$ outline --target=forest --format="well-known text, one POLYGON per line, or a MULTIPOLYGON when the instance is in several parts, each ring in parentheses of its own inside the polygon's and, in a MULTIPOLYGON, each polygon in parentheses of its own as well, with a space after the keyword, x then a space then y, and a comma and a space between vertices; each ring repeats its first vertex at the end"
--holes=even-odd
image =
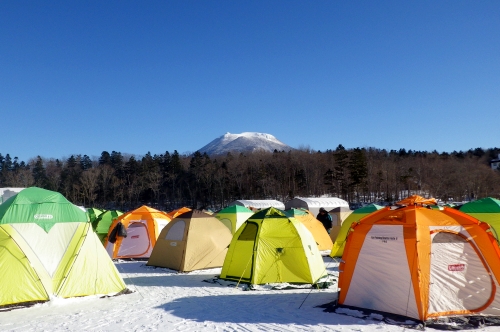
POLYGON ((209 156, 198 152, 188 155, 180 155, 177 151, 156 155, 133 156, 114 151, 103 151, 99 157, 90 158, 86 155, 72 155, 65 160, 37 157, 25 162, 0 153, 0 187, 28 187, 35 186, 59 192, 75 204, 84 206, 128 211, 144 204, 165 211, 184 206, 201 209, 206 207, 217 211, 236 199, 273 199, 285 202, 295 197, 339 197, 353 204, 368 203, 393 203, 412 194, 435 198, 445 202, 462 202, 487 197, 500 198, 500 171, 491 169, 489 161, 496 158, 500 152, 499 148, 485 149, 479 148, 449 153, 433 151, 391 150, 372 148, 359 148, 347 149, 340 145, 335 150, 315 151, 307 148, 285 151, 242 153, 229 153, 223 156, 209 156))

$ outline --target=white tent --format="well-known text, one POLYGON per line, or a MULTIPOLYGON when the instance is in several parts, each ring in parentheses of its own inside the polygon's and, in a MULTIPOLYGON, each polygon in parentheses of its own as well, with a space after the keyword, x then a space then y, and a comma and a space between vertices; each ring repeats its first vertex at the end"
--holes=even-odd
POLYGON ((263 209, 267 208, 272 207, 282 210, 285 210, 285 206, 282 202, 275 200, 237 200, 227 205, 229 206, 233 205, 237 205, 242 206, 249 208, 263 209))
POLYGON ((0 204, 1 204, 9 198, 15 195, 25 188, 16 188, 8 187, 10 188, 5 187, 7 188, 0 188, 0 204))
POLYGON ((331 210, 338 207, 349 207, 348 202, 339 198, 333 197, 324 198, 324 197, 319 198, 317 197, 310 197, 306 198, 302 197, 297 197, 285 203, 285 209, 287 210, 293 208, 303 208, 309 210, 315 217, 319 212, 319 210, 322 206, 327 211, 331 210))

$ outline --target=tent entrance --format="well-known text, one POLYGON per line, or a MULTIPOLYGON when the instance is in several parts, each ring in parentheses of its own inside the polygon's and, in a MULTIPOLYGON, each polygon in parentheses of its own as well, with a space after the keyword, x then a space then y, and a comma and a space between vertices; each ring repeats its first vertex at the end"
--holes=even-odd
POLYGON ((227 278, 240 281, 251 282, 253 271, 255 247, 255 242, 258 232, 259 224, 252 222, 247 222, 242 232, 241 232, 235 245, 234 252, 238 253, 238 255, 233 256, 233 261, 231 261, 230 268, 227 272, 227 278))
POLYGON ((490 269, 475 244, 461 234, 443 230, 431 231, 432 242, 431 247, 429 298, 428 312, 430 317, 446 314, 463 314, 481 311, 493 301, 496 288, 490 269))
POLYGON ((164 257, 165 262, 169 262, 167 266, 169 266, 177 270, 181 270, 183 265, 184 256, 184 252, 186 247, 187 239, 186 241, 187 233, 187 226, 185 220, 179 220, 175 222, 169 230, 165 237, 166 243, 169 247, 169 253, 168 257, 164 257))
POLYGON ((146 254, 151 251, 151 243, 148 232, 147 227, 144 223, 137 222, 133 222, 128 225, 127 231, 127 237, 122 240, 117 257, 127 256, 128 257, 140 257, 146 254))

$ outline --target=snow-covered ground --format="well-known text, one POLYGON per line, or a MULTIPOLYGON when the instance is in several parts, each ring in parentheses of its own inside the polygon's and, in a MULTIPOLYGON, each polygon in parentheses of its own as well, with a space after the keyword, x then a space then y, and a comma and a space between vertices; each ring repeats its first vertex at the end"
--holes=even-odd
MULTIPOLYGON (((337 297, 337 290, 335 284, 326 289, 292 289, 280 290, 263 288, 259 290, 244 290, 245 286, 227 282, 213 282, 220 273, 220 268, 186 273, 179 273, 168 269, 147 267, 144 261, 117 261, 116 265, 132 293, 113 297, 92 297, 65 299, 56 299, 30 307, 0 312, 0 331, 209 331, 385 331, 404 331, 405 327, 383 323, 377 315, 373 314, 368 318, 357 318, 355 310, 350 316, 325 311, 317 306, 334 301, 337 297)), ((328 272, 333 277, 338 275, 338 263, 329 257, 324 257, 328 272)), ((500 331, 500 327, 485 327, 473 331, 500 331)))

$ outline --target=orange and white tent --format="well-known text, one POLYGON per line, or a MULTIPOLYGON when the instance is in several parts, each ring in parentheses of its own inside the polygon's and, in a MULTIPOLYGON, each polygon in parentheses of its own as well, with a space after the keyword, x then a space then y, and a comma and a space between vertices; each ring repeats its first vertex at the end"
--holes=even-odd
POLYGON ((114 220, 110 228, 104 245, 108 253, 112 259, 123 258, 149 258, 151 254, 152 250, 161 231, 168 223, 172 219, 166 213, 144 205, 137 209, 123 214, 114 220), (117 236, 114 243, 110 242, 110 236, 120 222, 127 232, 127 237, 117 236))
POLYGON ((390 313, 425 321, 442 316, 481 315, 500 316, 500 250, 491 232, 489 225, 461 212, 451 208, 440 210, 431 209, 425 205, 433 202, 418 202, 415 198, 398 204, 408 205, 393 209, 388 207, 368 215, 352 225, 339 269, 339 304, 390 313))

